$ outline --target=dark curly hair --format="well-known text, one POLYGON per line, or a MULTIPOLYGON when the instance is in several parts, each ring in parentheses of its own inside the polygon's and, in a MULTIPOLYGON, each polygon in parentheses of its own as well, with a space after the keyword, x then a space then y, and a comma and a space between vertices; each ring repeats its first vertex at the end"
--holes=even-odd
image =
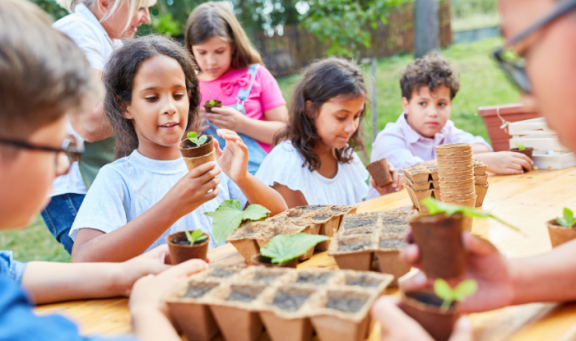
POLYGON ((403 70, 400 82, 403 97, 410 100, 415 90, 418 92, 422 86, 428 86, 431 92, 440 86, 445 86, 450 89, 452 99, 456 96, 460 85, 458 75, 456 75, 448 61, 437 53, 435 52, 415 60, 411 63, 403 70))
MULTIPOLYGON (((275 138, 275 144, 284 139, 290 140, 295 149, 299 151, 304 157, 305 161, 302 167, 308 165, 310 172, 320 168, 321 162, 319 156, 314 153, 315 148, 319 146, 322 138, 318 135, 315 123, 315 116, 319 111, 323 104, 333 98, 340 97, 354 98, 367 95, 367 91, 362 74, 358 66, 344 59, 338 58, 329 58, 314 63, 306 71, 294 90, 287 128, 275 138), (312 103, 306 111, 307 100, 312 103)), ((362 134, 361 123, 358 129, 353 133, 346 147, 335 150, 338 163, 348 163, 353 160, 353 149, 358 148, 365 152, 365 146, 361 136, 362 134)), ((365 109, 363 109, 360 118, 360 123, 364 115, 365 109)))
POLYGON ((126 119, 123 115, 125 105, 131 102, 132 91, 136 74, 141 64, 154 56, 163 55, 173 58, 181 65, 186 79, 186 89, 191 93, 187 127, 191 126, 196 118, 200 101, 198 82, 195 71, 196 67, 189 54, 182 46, 175 41, 162 36, 150 35, 126 42, 123 47, 115 51, 105 68, 104 81, 106 89, 106 97, 104 103, 104 108, 114 130, 116 134, 115 154, 117 158, 123 157, 128 155, 138 148, 138 138, 132 120, 126 119))

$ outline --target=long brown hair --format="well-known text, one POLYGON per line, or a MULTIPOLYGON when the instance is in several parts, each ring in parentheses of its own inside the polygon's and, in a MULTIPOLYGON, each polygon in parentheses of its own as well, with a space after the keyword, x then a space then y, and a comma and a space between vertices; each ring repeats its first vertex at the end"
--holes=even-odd
POLYGON ((231 64, 231 68, 236 69, 242 69, 247 67, 252 64, 258 63, 264 65, 261 57, 259 53, 251 44, 245 32, 229 7, 223 2, 206 2, 195 8, 190 15, 187 21, 185 32, 185 37, 186 47, 193 57, 192 45, 201 44, 215 36, 233 44, 233 52, 231 64))
MULTIPOLYGON (((321 164, 319 156, 314 152, 321 142, 321 138, 318 134, 315 124, 315 118, 324 103, 335 97, 355 98, 359 96, 366 96, 367 90, 360 69, 353 63, 341 58, 329 58, 314 63, 308 68, 296 87, 294 91, 288 124, 285 131, 276 136, 274 143, 276 144, 280 141, 286 139, 291 141, 293 146, 304 156, 305 161, 302 167, 308 165, 309 170, 313 171, 319 168, 321 164), (307 111, 306 107, 306 101, 312 102, 307 111)), ((346 147, 334 150, 338 163, 348 163, 352 161, 354 148, 358 148, 365 152, 365 146, 363 141, 361 124, 351 137, 346 147)), ((360 118, 360 124, 365 112, 363 108, 360 118)))

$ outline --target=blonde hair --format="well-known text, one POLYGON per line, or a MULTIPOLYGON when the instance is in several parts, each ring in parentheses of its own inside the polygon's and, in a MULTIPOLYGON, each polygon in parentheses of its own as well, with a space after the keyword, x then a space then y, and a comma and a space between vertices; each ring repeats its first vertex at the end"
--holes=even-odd
POLYGON ((186 47, 193 57, 192 46, 200 44, 214 37, 220 38, 234 45, 231 66, 234 69, 241 69, 255 63, 264 64, 260 55, 257 50, 253 47, 245 32, 229 7, 223 2, 208 2, 202 4, 194 9, 187 20, 185 35, 186 47))
MULTIPOLYGON (((156 2, 156 0, 113 0, 114 4, 111 9, 100 21, 101 22, 106 20, 112 16, 116 11, 122 1, 129 1, 129 5, 130 9, 126 25, 124 29, 128 28, 132 17, 135 15, 139 8, 144 7, 148 7, 153 6, 156 2)), ((75 12, 75 7, 79 4, 83 4, 90 9, 98 0, 56 0, 57 3, 71 13, 75 12)))

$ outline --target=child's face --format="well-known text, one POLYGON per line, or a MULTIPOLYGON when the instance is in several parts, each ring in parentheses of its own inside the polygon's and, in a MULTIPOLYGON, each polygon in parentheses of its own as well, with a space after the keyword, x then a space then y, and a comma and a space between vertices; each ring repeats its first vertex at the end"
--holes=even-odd
POLYGON ((189 108, 189 95, 186 89, 185 75, 180 64, 175 59, 161 55, 149 59, 142 63, 138 70, 134 79, 131 103, 126 107, 125 118, 133 120, 139 143, 138 150, 145 156, 159 160, 173 159, 180 156, 177 146, 183 136, 187 123, 189 108))
POLYGON ((451 104, 451 93, 450 89, 444 86, 437 87, 434 92, 430 92, 429 86, 422 86, 419 91, 413 90, 412 98, 408 101, 405 97, 402 100, 402 106, 407 118, 408 123, 416 132, 425 137, 431 138, 443 128, 450 116, 451 104))
POLYGON ((194 56, 203 76, 204 80, 212 80, 217 79, 229 70, 231 64, 233 47, 232 44, 218 37, 214 37, 201 44, 193 45, 192 48, 194 56))
MULTIPOLYGON (((27 226, 33 222, 35 217, 47 204, 49 200, 48 196, 51 190, 53 180, 57 176, 56 163, 56 158, 59 157, 58 161, 59 167, 65 162, 67 168, 68 162, 65 156, 59 155, 54 152, 32 151, 17 148, 17 153, 13 158, 0 156, 0 229, 8 229, 27 226)), ((66 119, 64 115, 62 118, 55 122, 36 130, 26 141, 31 144, 56 148, 60 148, 66 135, 66 119)))
POLYGON ((365 96, 359 96, 355 98, 337 97, 331 99, 322 105, 315 119, 315 123, 316 129, 324 144, 331 149, 337 149, 344 148, 351 137, 355 133, 359 126, 361 113, 365 105, 365 96))

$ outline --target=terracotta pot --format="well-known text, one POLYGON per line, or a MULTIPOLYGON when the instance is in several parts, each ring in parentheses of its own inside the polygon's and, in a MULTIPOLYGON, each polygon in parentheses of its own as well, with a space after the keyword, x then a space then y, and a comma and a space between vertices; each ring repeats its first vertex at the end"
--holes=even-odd
POLYGON ((576 228, 572 227, 573 228, 568 228, 561 226, 557 223, 556 218, 547 222, 547 226, 552 246, 554 248, 573 239, 576 239, 576 228))
POLYGON ((385 186, 393 182, 393 178, 392 177, 389 169, 388 164, 385 158, 371 163, 370 163, 366 168, 372 177, 375 181, 377 186, 380 187, 385 186))
POLYGON ((509 150, 509 141, 511 137, 506 130, 499 128, 503 125, 503 121, 516 122, 539 117, 537 112, 529 111, 519 104, 512 104, 510 105, 483 107, 479 107, 479 113, 482 117, 486 126, 491 143, 495 152, 509 150))
POLYGON ((443 301, 432 293, 422 292, 413 292, 411 293, 403 293, 401 301, 399 306, 405 313, 414 319, 437 341, 447 341, 450 337, 454 325, 459 316, 456 310, 456 304, 445 312, 441 311, 440 307, 443 301))
POLYGON ((213 141, 213 137, 207 134, 207 142, 202 145, 203 146, 188 148, 183 148, 186 146, 193 146, 192 142, 187 138, 181 141, 179 145, 179 150, 180 150, 185 161, 189 171, 200 165, 210 161, 215 161, 215 155, 213 141))
POLYGON ((299 259, 295 258, 289 261, 279 264, 277 264, 271 263, 271 259, 267 257, 263 256, 259 253, 258 253, 251 257, 251 261, 253 265, 258 266, 262 266, 272 268, 276 267, 289 268, 296 268, 298 264, 298 260, 299 259))
MULTIPOLYGON (((520 153, 525 155, 531 159, 532 161, 533 159, 533 148, 529 147, 528 147, 523 150, 521 150, 518 148, 510 148, 510 151, 520 153)), ((523 168, 525 171, 529 171, 530 169, 531 168, 527 168, 523 167, 523 168)))
POLYGON ((205 109, 207 113, 216 113, 212 111, 212 108, 217 107, 217 108, 221 108, 222 106, 222 102, 218 100, 214 100, 216 103, 213 105, 209 104, 210 101, 205 101, 204 104, 205 109))
POLYGON ((462 227, 462 214, 454 214, 449 217, 443 214, 438 214, 431 216, 421 216, 413 218, 410 222, 413 239, 420 249, 423 270, 429 278, 449 278, 458 277, 464 274, 465 268, 465 251, 463 246, 461 237, 462 227))
POLYGON ((203 235, 207 237, 207 238, 199 243, 197 241, 193 246, 179 244, 176 242, 183 240, 187 241, 186 235, 184 231, 180 231, 170 235, 166 236, 166 240, 168 245, 172 264, 179 264, 188 260, 193 259, 199 259, 206 260, 207 253, 210 236, 204 232, 203 235))

